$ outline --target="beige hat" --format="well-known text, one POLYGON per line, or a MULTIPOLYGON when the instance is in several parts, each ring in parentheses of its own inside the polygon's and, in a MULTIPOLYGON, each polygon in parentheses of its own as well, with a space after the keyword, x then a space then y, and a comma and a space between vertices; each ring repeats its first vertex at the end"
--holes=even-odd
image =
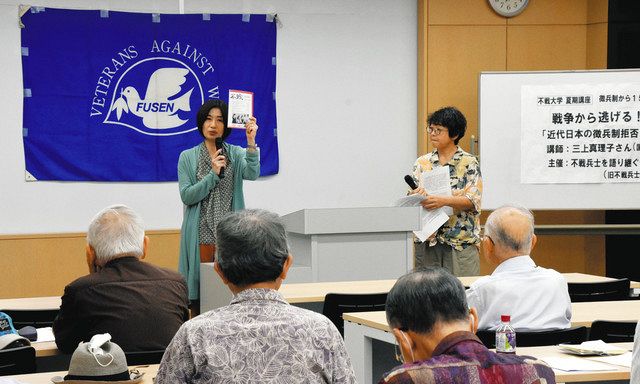
POLYGON ((64 378, 60 376, 56 376, 51 379, 53 383, 81 384, 114 383, 131 384, 140 383, 144 374, 135 370, 129 371, 127 364, 126 357, 121 347, 110 341, 110 334, 95 335, 90 342, 81 342, 74 352, 71 359, 68 373, 64 378), (101 338, 98 344, 93 340, 101 338))

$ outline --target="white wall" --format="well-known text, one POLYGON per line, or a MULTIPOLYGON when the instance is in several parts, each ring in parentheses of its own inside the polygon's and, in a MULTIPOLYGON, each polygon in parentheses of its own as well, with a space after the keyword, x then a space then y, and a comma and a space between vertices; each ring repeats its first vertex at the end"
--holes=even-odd
MULTIPOLYGON (((305 208, 387 206, 406 191, 402 177, 409 172, 415 158, 416 145, 417 87, 417 0, 399 0, 392 2, 377 0, 279 0, 261 1, 185 0, 183 4, 186 13, 277 13, 283 26, 278 30, 277 53, 277 107, 280 160, 280 174, 245 183, 245 198, 248 207, 268 209, 283 214, 305 208)), ((178 229, 183 218, 177 183, 109 183, 25 182, 22 137, 22 84, 18 6, 21 1, 0 0, 0 67, 4 76, 0 84, 0 221, 0 234, 40 233, 84 231, 95 212, 107 205, 118 202, 128 204, 142 214, 149 229, 178 229)), ((176 13, 181 9, 178 1, 84 1, 42 0, 33 5, 64 8, 176 13)))

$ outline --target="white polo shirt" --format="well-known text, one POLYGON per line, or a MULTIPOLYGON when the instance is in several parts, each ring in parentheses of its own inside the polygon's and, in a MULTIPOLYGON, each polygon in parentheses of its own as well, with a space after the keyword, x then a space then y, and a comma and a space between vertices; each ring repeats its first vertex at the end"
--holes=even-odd
POLYGON ((474 282, 466 292, 469 306, 477 309, 479 317, 479 330, 495 330, 500 324, 500 315, 511 315, 511 324, 516 331, 535 331, 570 328, 571 324, 571 304, 566 279, 557 271, 536 266, 534 261, 527 255, 510 258, 501 263, 490 276, 483 277, 474 282))

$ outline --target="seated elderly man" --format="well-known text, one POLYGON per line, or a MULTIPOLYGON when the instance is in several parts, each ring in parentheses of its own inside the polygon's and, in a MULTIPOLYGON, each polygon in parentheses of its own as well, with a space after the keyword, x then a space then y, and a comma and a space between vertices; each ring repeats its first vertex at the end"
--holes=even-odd
POLYGON ((121 346, 126 352, 164 349, 182 324, 188 319, 188 299, 186 283, 179 273, 154 266, 140 260, 146 256, 149 239, 145 235, 142 220, 134 211, 124 205, 114 205, 103 210, 96 215, 89 227, 87 235, 86 256, 90 274, 71 282, 65 289, 59 314, 52 325, 57 346, 63 352, 72 353, 80 342, 90 340, 94 334, 110 333, 114 342, 121 346))
POLYGON ((164 354, 155 383, 264 383, 268 382, 289 383, 355 383, 355 376, 341 336, 331 321, 317 313, 289 305, 277 291, 285 278, 293 259, 289 253, 284 226, 275 214, 259 210, 247 210, 230 213, 219 222, 216 229, 217 249, 215 270, 234 295, 230 305, 207 312, 185 323, 177 333, 164 354))
POLYGON ((500 324, 501 315, 510 315, 512 326, 518 331, 534 331, 570 328, 571 322, 571 305, 566 279, 557 271, 536 266, 529 254, 535 245, 534 222, 532 213, 525 208, 513 206, 504 206, 491 213, 486 221, 482 243, 483 255, 488 262, 496 267, 493 273, 474 282, 467 291, 467 298, 469 305, 477 309, 480 319, 479 330, 495 330, 500 324))
POLYGON ((512 354, 498 354, 487 349, 475 335, 478 320, 475 309, 467 306, 464 288, 459 280, 443 268, 435 267, 415 271, 400 278, 388 294, 386 305, 386 315, 389 326, 400 348, 405 363, 385 375, 379 383, 400 384, 417 383, 426 384, 471 383, 548 384, 555 383, 555 376, 551 368, 534 358, 512 354))

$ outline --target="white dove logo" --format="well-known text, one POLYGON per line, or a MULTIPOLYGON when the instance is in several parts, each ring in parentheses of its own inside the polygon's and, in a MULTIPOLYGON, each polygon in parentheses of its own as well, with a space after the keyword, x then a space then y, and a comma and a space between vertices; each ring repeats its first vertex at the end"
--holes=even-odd
POLYGON ((166 129, 178 127, 188 121, 177 116, 179 111, 191 111, 190 99, 193 88, 179 95, 182 90, 181 86, 186 82, 186 77, 190 70, 183 68, 161 68, 152 73, 149 79, 144 99, 140 98, 139 92, 132 86, 127 86, 121 90, 119 98, 113 103, 111 111, 115 111, 119 122, 123 113, 131 113, 141 118, 143 123, 147 128, 156 129, 166 129))

